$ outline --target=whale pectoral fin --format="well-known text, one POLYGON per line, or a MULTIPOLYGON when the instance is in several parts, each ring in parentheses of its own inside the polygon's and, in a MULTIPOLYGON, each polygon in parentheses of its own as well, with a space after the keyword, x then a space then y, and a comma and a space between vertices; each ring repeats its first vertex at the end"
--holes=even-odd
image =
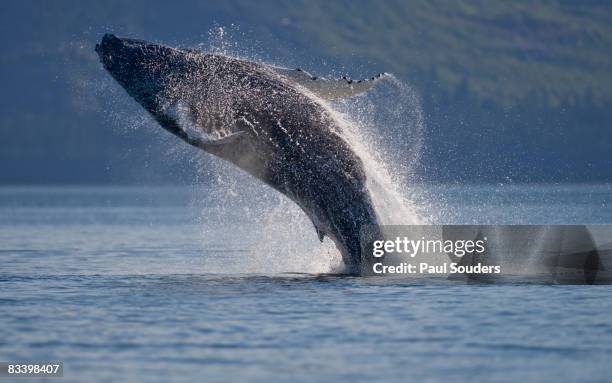
POLYGON ((218 139, 207 139, 201 140, 199 144, 203 147, 207 147, 222 146, 234 143, 238 139, 246 135, 246 132, 242 131, 237 132, 233 133, 218 139))
POLYGON ((240 130, 222 137, 214 139, 206 139, 201 141, 196 145, 207 152, 232 163, 243 170, 266 183, 272 182, 266 165, 266 159, 254 144, 252 139, 250 139, 251 135, 248 131, 240 130))
POLYGON ((333 100, 351 97, 364 92, 370 89, 380 81, 388 77, 388 73, 381 73, 368 79, 358 80, 352 80, 346 77, 338 79, 331 79, 319 78, 301 69, 292 70, 284 68, 280 68, 274 67, 274 71, 283 76, 306 88, 318 96, 326 100, 333 100))

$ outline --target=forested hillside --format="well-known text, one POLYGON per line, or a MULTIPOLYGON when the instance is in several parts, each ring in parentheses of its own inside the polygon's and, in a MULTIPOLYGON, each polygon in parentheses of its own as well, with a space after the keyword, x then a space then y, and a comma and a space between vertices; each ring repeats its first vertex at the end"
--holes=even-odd
POLYGON ((3 91, 0 95, 0 183, 30 183, 189 182, 192 169, 182 159, 170 155, 152 129, 123 130, 114 113, 121 109, 125 115, 138 113, 138 108, 114 88, 99 66, 92 47, 105 31, 188 47, 207 42, 211 28, 225 26, 235 34, 230 41, 255 56, 303 66, 339 68, 357 77, 387 70, 413 85, 422 98, 427 126, 425 151, 419 170, 425 182, 591 182, 612 181, 612 7, 609 2, 585 1, 492 2, 488 1, 258 1, 236 0, 220 2, 191 0, 178 2, 134 1, 29 1, 4 1, 0 6, 0 29, 3 42, 0 69, 3 91))

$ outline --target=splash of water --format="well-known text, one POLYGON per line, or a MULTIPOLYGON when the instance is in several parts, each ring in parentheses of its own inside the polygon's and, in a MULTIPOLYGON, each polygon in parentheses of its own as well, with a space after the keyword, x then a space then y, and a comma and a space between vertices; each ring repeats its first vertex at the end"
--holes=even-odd
POLYGON ((413 196, 414 191, 410 187, 410 183, 417 180, 414 170, 422 151, 424 127, 424 121, 419 99, 410 86, 400 81, 394 75, 389 75, 388 84, 381 84, 365 94, 342 101, 330 106, 330 111, 340 122, 346 139, 361 159, 365 167, 368 180, 367 184, 382 225, 400 225, 425 224, 428 220, 423 216, 424 206, 418 207, 413 196))
MULTIPOLYGON (((410 187, 411 182, 418 181, 414 171, 422 151, 425 125, 419 98, 410 86, 391 75, 387 81, 363 95, 332 103, 317 99, 340 124, 344 138, 363 162, 367 177, 367 185, 381 224, 423 224, 427 222, 424 205, 417 206, 416 190, 410 187)), ((216 159, 214 173, 218 174, 215 193, 220 197, 220 208, 216 213, 220 217, 227 216, 227 211, 246 204, 250 206, 241 216, 241 224, 250 226, 258 233, 247 246, 249 254, 233 265, 236 272, 271 273, 286 271, 297 271, 311 273, 333 272, 341 268, 341 257, 331 240, 327 239, 320 243, 310 221, 302 210, 286 197, 266 187, 259 181, 223 161, 216 159)), ((259 61, 252 53, 239 50, 239 45, 229 39, 237 32, 233 26, 229 34, 227 29, 220 27, 210 32, 209 50, 219 54, 259 61)), ((228 272, 228 264, 220 265, 221 272, 228 272)))

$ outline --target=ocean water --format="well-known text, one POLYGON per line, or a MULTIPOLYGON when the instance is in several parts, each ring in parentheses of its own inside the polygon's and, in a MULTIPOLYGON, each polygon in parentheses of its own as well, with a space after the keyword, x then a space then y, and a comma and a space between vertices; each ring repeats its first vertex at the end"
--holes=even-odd
MULTIPOLYGON (((270 382, 472 381, 605 382, 612 376, 612 288, 608 286, 578 286, 523 284, 459 284, 445 280, 337 276, 329 273, 340 260, 328 242, 320 245, 311 226, 299 211, 274 193, 264 198, 219 198, 215 190, 199 187, 0 187, 0 361, 63 361, 65 382, 143 381, 270 382)), ((429 205, 426 215, 433 223, 547 223, 612 224, 612 185, 538 186, 425 186, 413 192, 429 205)))

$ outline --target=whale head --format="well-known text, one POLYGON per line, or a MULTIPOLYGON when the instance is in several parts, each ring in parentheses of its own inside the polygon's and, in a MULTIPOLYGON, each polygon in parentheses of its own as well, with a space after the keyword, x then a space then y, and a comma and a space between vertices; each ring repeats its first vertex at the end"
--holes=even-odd
POLYGON ((228 78, 219 68, 227 67, 229 59, 197 50, 179 49, 135 39, 121 38, 107 33, 95 48, 104 67, 120 85, 158 121, 163 128, 198 147, 232 135, 232 122, 235 118, 232 103, 240 92, 236 92, 238 80, 228 78))
POLYGON ((180 65, 180 56, 175 49, 134 39, 119 38, 111 34, 106 34, 101 41, 95 48, 104 67, 113 77, 117 81, 125 88, 127 92, 150 111, 156 107, 156 102, 171 73, 176 71, 180 65))
POLYGON ((95 49, 104 67, 120 85, 160 123, 165 129, 178 136, 187 140, 186 134, 175 117, 167 113, 169 98, 168 90, 174 79, 184 77, 189 67, 184 51, 177 49, 136 39, 120 38, 110 34, 105 34, 100 43, 96 45, 95 49))

